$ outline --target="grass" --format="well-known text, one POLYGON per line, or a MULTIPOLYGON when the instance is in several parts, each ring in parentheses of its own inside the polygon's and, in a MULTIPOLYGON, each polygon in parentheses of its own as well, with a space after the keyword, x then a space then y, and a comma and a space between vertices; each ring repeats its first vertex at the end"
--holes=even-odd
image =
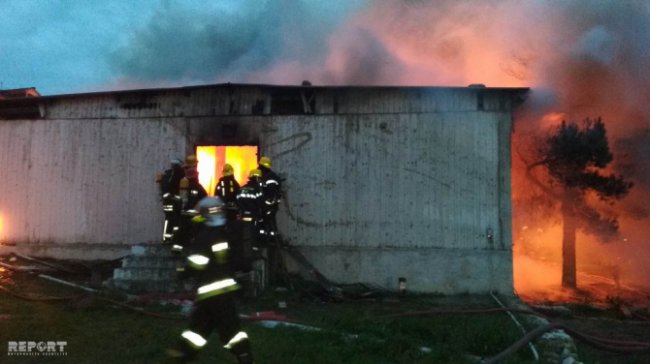
MULTIPOLYGON (((489 298, 470 296, 453 299, 434 295, 410 296, 397 300, 359 300, 340 302, 326 302, 294 292, 270 292, 257 300, 244 302, 239 310, 243 313, 274 310, 300 323, 318 328, 318 330, 305 330, 293 327, 266 328, 254 322, 244 322, 244 327, 251 338, 256 362, 296 364, 313 363, 455 363, 476 363, 479 357, 492 356, 509 346, 522 335, 505 314, 454 315, 436 315, 390 318, 385 315, 407 311, 436 308, 460 309, 459 303, 472 301, 472 308, 494 306, 489 298), (288 308, 277 309, 278 300, 286 301, 288 308)), ((165 320, 115 306, 89 296, 61 302, 25 301, 0 290, 0 363, 48 363, 162 363, 165 349, 172 346, 185 326, 185 320, 165 320), (6 343, 10 341, 67 341, 66 357, 8 357, 6 343)), ((6 271, 0 274, 0 285, 22 294, 64 296, 80 294, 79 290, 63 286, 21 273, 8 278, 6 271)), ((196 363, 235 363, 234 359, 221 346, 214 334, 196 363)), ((521 350, 504 363, 533 363, 528 350, 521 350)), ((156 304, 145 307, 149 312, 167 312, 171 309, 156 304)))

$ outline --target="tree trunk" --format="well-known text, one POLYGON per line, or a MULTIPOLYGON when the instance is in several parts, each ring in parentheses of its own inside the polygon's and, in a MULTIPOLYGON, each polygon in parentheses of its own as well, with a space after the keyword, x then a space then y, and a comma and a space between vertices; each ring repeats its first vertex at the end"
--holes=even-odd
POLYGON ((573 289, 577 288, 576 269, 576 227, 575 204, 576 192, 568 188, 563 195, 561 211, 562 209, 563 225, 562 248, 562 287, 573 289))

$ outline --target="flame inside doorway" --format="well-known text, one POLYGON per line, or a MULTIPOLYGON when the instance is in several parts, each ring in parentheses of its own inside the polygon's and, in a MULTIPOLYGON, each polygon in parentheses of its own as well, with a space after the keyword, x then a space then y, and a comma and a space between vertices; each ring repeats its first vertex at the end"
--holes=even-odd
POLYGON ((241 185, 246 183, 250 170, 257 167, 257 160, 258 146, 198 146, 196 153, 198 161, 199 180, 210 196, 213 196, 217 182, 222 175, 223 166, 227 163, 233 167, 235 180, 241 185))

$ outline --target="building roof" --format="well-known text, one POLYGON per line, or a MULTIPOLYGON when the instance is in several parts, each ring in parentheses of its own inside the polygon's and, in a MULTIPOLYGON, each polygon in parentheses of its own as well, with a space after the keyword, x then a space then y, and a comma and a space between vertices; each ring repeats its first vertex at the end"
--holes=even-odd
POLYGON ((483 89, 493 91, 502 91, 525 92, 530 89, 527 87, 489 87, 483 84, 471 84, 467 86, 408 86, 386 85, 318 85, 306 84, 304 80, 302 85, 259 84, 239 83, 208 84, 170 87, 132 89, 100 91, 80 93, 60 94, 43 96, 39 94, 40 98, 84 97, 89 96, 114 95, 143 94, 152 94, 179 91, 191 91, 204 89, 225 88, 229 87, 233 88, 246 89, 246 88, 275 90, 273 91, 310 89, 319 90, 351 90, 355 89, 364 90, 395 90, 399 89, 408 90, 415 90, 454 89, 483 89))
MULTIPOLYGON (((53 117, 57 114, 48 112, 51 106, 93 98, 94 109, 89 111, 94 118, 134 117, 138 116, 155 117, 169 116, 264 115, 282 115, 307 114, 429 112, 454 109, 461 110, 506 111, 521 103, 527 95, 529 88, 516 87, 487 87, 481 84, 473 84, 465 87, 427 86, 371 86, 333 85, 315 86, 303 81, 303 85, 237 84, 230 83, 160 88, 122 90, 0 99, 0 119, 19 119, 42 118, 46 115, 53 117), (178 96, 191 97, 194 106, 178 107, 178 96)), ((78 109, 75 117, 90 117, 90 114, 81 116, 78 109)))
POLYGON ((35 87, 29 87, 27 88, 20 88, 14 89, 0 90, 0 99, 12 99, 30 97, 38 97, 42 95, 37 91, 35 87))

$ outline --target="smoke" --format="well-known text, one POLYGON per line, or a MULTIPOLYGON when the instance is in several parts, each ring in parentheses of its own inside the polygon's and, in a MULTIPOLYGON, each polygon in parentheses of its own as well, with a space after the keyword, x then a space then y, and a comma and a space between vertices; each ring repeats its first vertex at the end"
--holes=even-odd
MULTIPOLYGON (((650 224, 646 224, 650 197, 650 56, 650 4, 646 1, 593 0, 502 1, 456 0, 309 1, 305 0, 263 1, 232 1, 189 7, 180 2, 163 1, 148 25, 135 32, 130 40, 114 51, 109 60, 123 84, 156 85, 226 82, 244 82, 298 84, 306 78, 316 85, 405 85, 464 86, 475 82, 497 87, 531 87, 532 91, 515 126, 514 148, 526 149, 526 141, 544 136, 548 127, 564 119, 578 121, 588 118, 603 117, 615 159, 611 170, 632 180, 636 184, 628 197, 615 206, 621 220, 621 235, 626 245, 609 244, 601 249, 614 249, 625 263, 629 279, 650 286, 650 276, 643 268, 650 255, 650 224)), ((522 176, 523 164, 516 153, 513 157, 513 186, 517 213, 524 217, 538 206, 516 199, 527 183, 522 176)), ((540 229, 556 227, 558 219, 550 217, 540 229)), ((522 232, 515 230, 515 238, 522 238, 522 232)))
POLYGON ((228 82, 250 82, 258 72, 291 63, 306 67, 313 64, 319 64, 327 55, 328 36, 359 8, 362 2, 356 0, 334 3, 329 6, 301 0, 258 0, 252 1, 237 1, 203 2, 199 5, 192 6, 180 1, 163 1, 147 26, 137 31, 128 42, 112 52, 109 61, 122 82, 147 85, 228 82))

